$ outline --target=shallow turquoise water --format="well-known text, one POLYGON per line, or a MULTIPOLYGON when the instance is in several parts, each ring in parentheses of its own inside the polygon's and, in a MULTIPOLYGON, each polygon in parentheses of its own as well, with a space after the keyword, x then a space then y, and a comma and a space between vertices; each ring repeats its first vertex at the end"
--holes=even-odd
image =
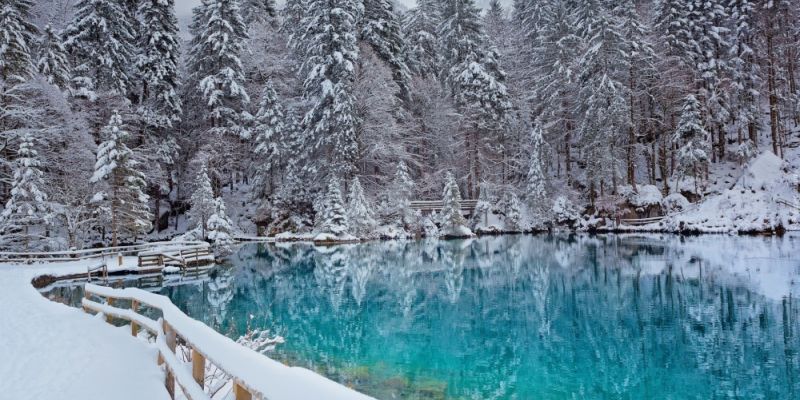
POLYGON ((218 268, 205 283, 167 287, 161 290, 188 314, 233 337, 243 334, 248 325, 267 328, 287 339, 269 356, 311 369, 382 399, 800 399, 800 238, 636 236, 504 236, 465 241, 384 242, 335 247, 246 245, 230 259, 231 268, 218 268))

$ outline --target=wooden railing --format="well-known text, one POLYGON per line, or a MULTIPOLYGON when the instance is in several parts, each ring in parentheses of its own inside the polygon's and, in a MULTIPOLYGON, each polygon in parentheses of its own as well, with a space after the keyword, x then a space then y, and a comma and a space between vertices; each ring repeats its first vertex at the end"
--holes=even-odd
POLYGON ((197 332, 191 328, 200 323, 187 316, 170 302, 166 297, 134 288, 116 289, 90 284, 86 284, 84 288, 83 309, 87 312, 103 313, 109 323, 115 318, 129 321, 132 335, 137 336, 140 329, 145 329, 153 335, 159 352, 158 363, 165 366, 167 372, 165 386, 172 399, 175 395, 175 384, 179 386, 184 395, 190 400, 206 400, 211 398, 204 390, 206 363, 206 359, 233 379, 233 392, 236 400, 249 400, 254 395, 262 396, 260 392, 246 382, 240 379, 226 366, 214 362, 221 354, 212 354, 212 351, 221 352, 231 351, 233 347, 240 347, 238 344, 206 327, 205 331, 197 332), (175 353, 178 340, 191 348, 191 372, 175 353), (143 305, 161 312, 162 316, 157 321, 138 313, 143 305), (200 349, 198 342, 221 344, 225 346, 211 346, 207 349, 200 349), (120 301, 130 301, 130 309, 119 308, 115 306, 120 301), (106 299, 106 304, 92 300, 93 296, 106 299), (210 331, 214 336, 211 341, 200 336, 208 335, 210 331))
POLYGON ((620 223, 624 225, 636 226, 640 226, 658 222, 662 221, 666 217, 662 216, 657 217, 646 218, 632 219, 620 219, 620 223))
MULTIPOLYGON (((423 201, 410 201, 410 208, 414 210, 429 211, 441 211, 443 208, 443 200, 427 200, 423 201)), ((477 200, 461 200, 459 204, 462 211, 471 212, 474 210, 477 204, 477 200)))
POLYGON ((0 262, 17 262, 40 261, 48 262, 69 261, 100 258, 113 257, 121 255, 126 256, 137 255, 141 252, 152 251, 157 251, 177 253, 183 250, 187 251, 194 249, 208 249, 208 243, 200 241, 165 241, 161 242, 154 242, 134 245, 63 251, 49 252, 0 252, 0 262))

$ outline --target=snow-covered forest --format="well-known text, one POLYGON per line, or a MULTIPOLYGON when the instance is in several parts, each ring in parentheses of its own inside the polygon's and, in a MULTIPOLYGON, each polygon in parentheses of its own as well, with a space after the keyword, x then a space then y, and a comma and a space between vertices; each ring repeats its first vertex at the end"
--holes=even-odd
POLYGON ((800 2, 783 0, 516 0, 510 5, 494 0, 483 10, 471 0, 418 0, 412 9, 388 0, 225 0, 203 0, 186 22, 176 16, 174 0, 0 0, 0 249, 61 249, 176 237, 203 238, 225 246, 237 235, 292 233, 338 238, 459 235, 482 230, 525 231, 575 223, 579 214, 595 217, 640 214, 655 203, 662 214, 690 207, 739 184, 753 158, 767 151, 786 161, 774 169, 785 171, 792 186, 800 132, 800 89, 797 82, 800 59, 800 2), (412 200, 443 200, 444 210, 432 215, 413 212, 412 200), (457 211, 461 199, 478 199, 475 219, 466 219, 457 211))

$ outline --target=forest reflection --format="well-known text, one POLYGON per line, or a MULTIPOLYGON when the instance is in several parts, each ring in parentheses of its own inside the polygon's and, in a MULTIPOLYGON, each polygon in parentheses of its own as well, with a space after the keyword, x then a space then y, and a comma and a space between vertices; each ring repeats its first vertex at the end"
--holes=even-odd
POLYGON ((530 236, 518 235, 451 241, 376 242, 330 247, 303 245, 247 245, 230 258, 230 267, 216 269, 205 283, 162 288, 182 310, 232 336, 242 335, 248 326, 267 328, 287 339, 271 356, 312 369, 380 398, 558 399, 569 398, 800 398, 800 322, 797 299, 800 271, 798 238, 712 236, 684 237, 668 235, 591 236, 530 236))

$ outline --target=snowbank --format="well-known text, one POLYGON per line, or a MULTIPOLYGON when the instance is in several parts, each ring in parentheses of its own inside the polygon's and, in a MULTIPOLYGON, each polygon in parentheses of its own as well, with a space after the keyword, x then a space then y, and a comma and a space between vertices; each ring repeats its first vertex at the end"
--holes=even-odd
POLYGON ((665 219, 664 226, 667 230, 712 233, 728 232, 733 233, 764 232, 772 232, 784 229, 797 229, 800 216, 797 209, 784 203, 797 204, 797 178, 784 161, 770 152, 765 152, 752 160, 742 175, 731 188, 727 189, 716 195, 709 196, 688 210, 665 219))
POLYGON ((156 361, 157 352, 151 345, 130 336, 130 330, 111 327, 102 319, 88 315, 77 309, 46 300, 31 285, 32 278, 43 273, 52 273, 58 270, 63 274, 86 273, 86 264, 80 263, 42 266, 0 264, 0 313, 4 321, 0 325, 0 399, 51 399, 114 400, 170 399, 163 385, 164 376, 156 361))

